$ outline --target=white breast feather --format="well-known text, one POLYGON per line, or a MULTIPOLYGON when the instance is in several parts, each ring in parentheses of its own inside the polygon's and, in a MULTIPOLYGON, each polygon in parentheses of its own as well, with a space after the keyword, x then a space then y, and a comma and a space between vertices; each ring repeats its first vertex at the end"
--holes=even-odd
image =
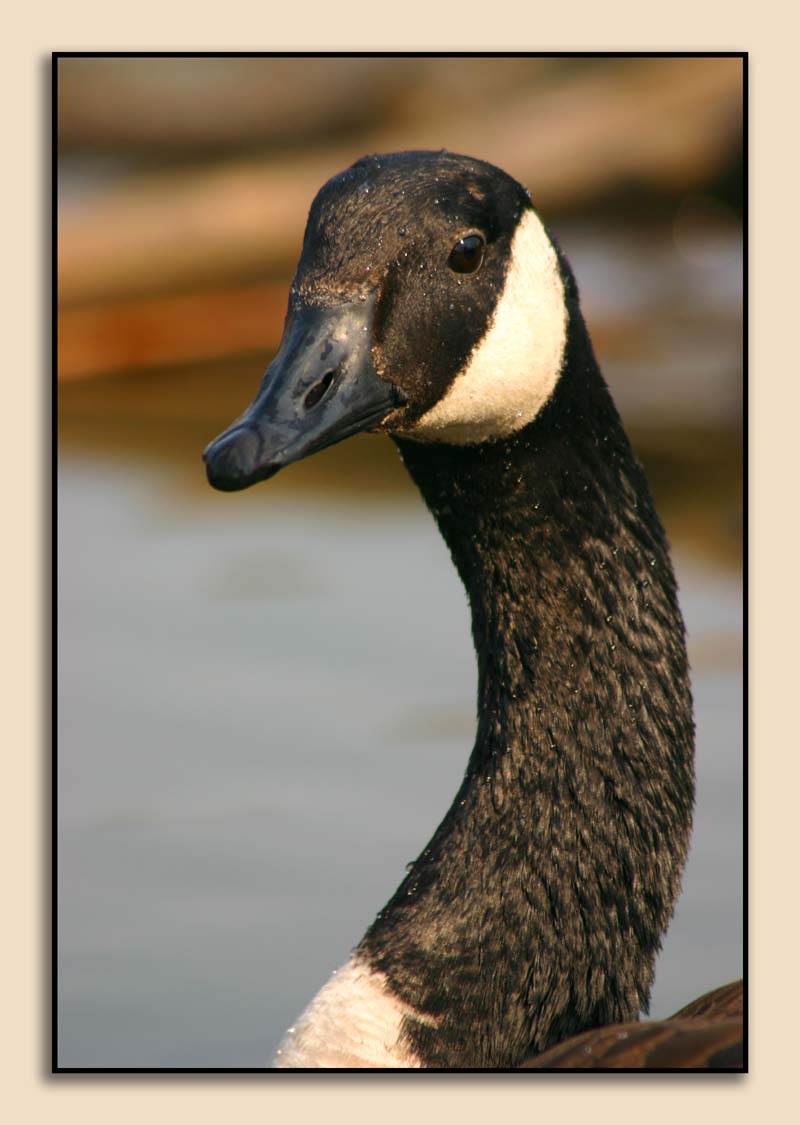
POLYGON ((344 967, 336 972, 317 994, 291 1029, 286 1033, 272 1065, 276 1068, 413 1068, 421 1065, 399 1042, 403 1017, 417 1015, 389 992, 383 975, 372 970, 364 963, 351 959, 344 967))

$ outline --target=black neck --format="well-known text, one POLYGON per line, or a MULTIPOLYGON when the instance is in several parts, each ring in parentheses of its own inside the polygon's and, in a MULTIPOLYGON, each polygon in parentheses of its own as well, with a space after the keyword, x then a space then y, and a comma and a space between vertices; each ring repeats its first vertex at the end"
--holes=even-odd
POLYGON ((399 997, 427 1018, 405 1021, 404 1033, 425 1066, 514 1066, 526 1055, 590 1026, 634 1018, 647 1003, 656 953, 677 894, 688 842, 693 796, 693 728, 683 628, 667 546, 641 469, 633 455, 594 359, 579 312, 573 308, 568 353, 554 398, 531 425, 511 438, 482 446, 458 447, 397 440, 403 459, 441 529, 469 597, 479 673, 477 738, 463 783, 445 820, 358 947, 399 997))

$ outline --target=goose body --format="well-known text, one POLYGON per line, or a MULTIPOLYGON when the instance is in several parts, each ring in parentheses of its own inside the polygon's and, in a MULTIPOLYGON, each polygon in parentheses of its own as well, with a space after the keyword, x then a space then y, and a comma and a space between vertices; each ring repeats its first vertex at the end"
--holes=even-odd
MULTIPOLYGON (((506 1067, 573 1064, 547 1061, 572 1036, 618 1034, 616 1056, 641 1061, 598 1065, 650 1065, 637 1014, 647 1006, 657 951, 677 897, 689 840, 694 792, 692 707, 683 623, 665 535, 593 353, 571 269, 519 184, 494 166, 451 153, 412 152, 365 158, 323 186, 311 208, 281 346, 251 407, 205 451, 209 481, 225 491, 247 487, 291 462, 366 428, 390 434, 440 529, 469 597, 478 667, 477 735, 462 784, 441 824, 341 970, 323 987, 285 1038, 274 1064, 283 1067, 506 1067)), ((732 1058, 730 1015, 707 1014, 679 1015, 659 1040, 684 1059, 732 1058)))

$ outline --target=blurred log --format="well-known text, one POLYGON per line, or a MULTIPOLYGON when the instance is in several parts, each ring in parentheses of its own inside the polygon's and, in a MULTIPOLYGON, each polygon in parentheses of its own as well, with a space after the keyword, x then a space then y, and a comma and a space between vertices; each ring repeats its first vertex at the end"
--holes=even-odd
POLYGON ((66 380, 127 370, 186 364, 238 356, 256 352, 266 358, 276 347, 281 335, 287 299, 287 283, 264 283, 221 291, 178 296, 120 301, 109 304, 74 308, 60 311, 58 327, 58 379, 66 380))
POLYGON ((621 67, 583 68, 572 79, 521 92, 516 89, 485 110, 473 104, 459 115, 445 98, 434 101, 414 124, 391 124, 344 141, 306 148, 300 157, 233 163, 213 169, 144 177, 119 187, 87 206, 64 207, 59 230, 59 298, 68 303, 196 286, 286 270, 297 258, 307 209, 321 183, 366 152, 426 147, 466 152, 499 164, 531 188, 535 202, 546 214, 576 206, 624 184, 647 185, 659 191, 697 187, 707 182, 735 149, 741 124, 742 64, 740 59, 641 59, 621 67))
MULTIPOLYGON (((441 100, 464 107, 481 105, 510 89, 536 84, 541 78, 574 68, 575 60, 521 57, 503 58, 371 57, 131 57, 63 58, 58 63, 58 131, 60 151, 165 157, 220 154, 257 146, 314 144, 319 138, 375 126, 388 120, 418 122, 441 100)), ((624 60, 607 60, 605 66, 625 66, 624 60)))

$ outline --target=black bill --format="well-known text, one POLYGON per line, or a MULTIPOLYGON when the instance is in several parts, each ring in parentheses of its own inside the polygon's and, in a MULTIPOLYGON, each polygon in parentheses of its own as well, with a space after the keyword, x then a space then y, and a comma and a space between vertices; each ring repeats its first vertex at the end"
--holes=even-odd
POLYGON ((403 401, 401 393, 378 376, 371 359, 372 330, 375 296, 355 303, 324 306, 301 306, 289 313, 280 348, 264 377, 258 395, 242 416, 208 446, 204 453, 209 482, 217 489, 228 491, 239 490, 272 476, 282 467, 378 424, 403 401))

